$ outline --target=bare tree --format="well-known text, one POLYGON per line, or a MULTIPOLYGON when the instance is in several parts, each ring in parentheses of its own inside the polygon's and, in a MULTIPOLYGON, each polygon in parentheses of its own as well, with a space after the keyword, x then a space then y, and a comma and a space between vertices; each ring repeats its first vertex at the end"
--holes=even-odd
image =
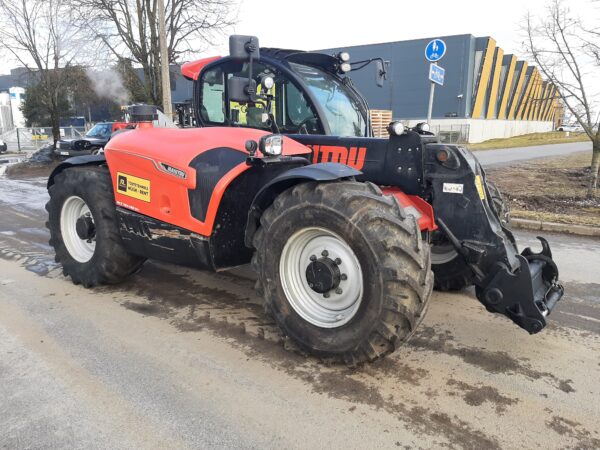
POLYGON ((0 5, 0 47, 6 50, 13 58, 30 71, 31 78, 37 81, 40 106, 46 108, 51 121, 54 143, 60 138, 59 123, 64 104, 61 100, 69 85, 73 67, 82 47, 75 29, 69 25, 70 11, 63 0, 1 0, 0 5))
MULTIPOLYGON (((103 43, 117 61, 129 60, 143 69, 147 101, 160 105, 162 97, 160 74, 160 52, 158 36, 157 0, 69 0, 78 14, 78 24, 82 28, 93 33, 94 37, 103 43)), ((237 7, 234 0, 168 0, 165 5, 169 63, 175 63, 185 53, 200 50, 204 46, 213 44, 215 38, 234 24, 237 7)))
POLYGON ((526 47, 530 56, 535 62, 542 74, 558 88, 557 93, 564 106, 577 121, 592 142, 593 149, 591 167, 591 174, 587 197, 595 197, 600 167, 600 104, 598 100, 599 90, 595 79, 590 72, 597 72, 600 52, 600 33, 593 31, 595 27, 589 27, 571 11, 566 2, 562 0, 552 0, 547 7, 547 14, 537 18, 528 13, 525 21, 526 47))

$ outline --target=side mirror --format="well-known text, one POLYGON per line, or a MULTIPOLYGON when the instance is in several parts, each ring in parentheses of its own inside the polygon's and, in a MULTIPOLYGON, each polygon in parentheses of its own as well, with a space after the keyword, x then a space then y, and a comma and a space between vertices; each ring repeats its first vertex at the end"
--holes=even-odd
POLYGON ((375 61, 375 75, 376 83, 378 87, 383 87, 384 83, 384 82, 387 78, 387 73, 384 61, 380 59, 379 59, 375 61))
POLYGON ((240 35, 231 35, 229 39, 229 53, 231 58, 237 61, 244 61, 250 59, 258 60, 260 56, 259 49, 259 42, 257 37, 240 35))
POLYGON ((254 101, 257 87, 255 80, 241 77, 235 77, 235 76, 228 79, 228 83, 227 87, 229 100, 240 103, 246 103, 254 101))

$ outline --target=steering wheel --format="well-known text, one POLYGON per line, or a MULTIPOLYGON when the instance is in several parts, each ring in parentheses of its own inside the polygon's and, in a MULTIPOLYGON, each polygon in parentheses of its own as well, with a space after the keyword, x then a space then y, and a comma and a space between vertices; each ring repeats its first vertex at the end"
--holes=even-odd
POLYGON ((298 132, 301 134, 309 134, 308 132, 307 125, 311 122, 316 122, 317 120, 318 119, 313 116, 309 117, 308 117, 301 122, 297 127, 298 127, 298 132), (301 132, 304 127, 304 133, 301 132))

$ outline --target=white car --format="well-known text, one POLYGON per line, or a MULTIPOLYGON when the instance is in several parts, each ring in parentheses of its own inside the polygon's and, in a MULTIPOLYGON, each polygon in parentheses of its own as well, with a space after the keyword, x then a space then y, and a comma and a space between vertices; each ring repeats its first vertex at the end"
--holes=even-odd
POLYGON ((557 131, 570 132, 582 132, 584 131, 580 124, 562 124, 557 130, 557 131))
POLYGON ((4 141, 0 139, 0 153, 3 153, 7 151, 7 145, 4 141))

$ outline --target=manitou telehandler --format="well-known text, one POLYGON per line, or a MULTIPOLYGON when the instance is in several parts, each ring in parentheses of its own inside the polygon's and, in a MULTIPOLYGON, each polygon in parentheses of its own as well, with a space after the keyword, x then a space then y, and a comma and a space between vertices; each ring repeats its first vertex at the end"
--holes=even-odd
MULTIPOLYGON (((504 219, 499 194, 486 181, 485 173, 473 154, 459 146, 441 144, 424 123, 410 130, 397 121, 389 125, 390 138, 372 138, 366 101, 353 87, 346 72, 371 62, 350 63, 347 53, 336 55, 259 48, 256 37, 231 36, 229 57, 206 59, 184 65, 181 71, 195 83, 195 129, 160 128, 147 121, 110 139, 103 155, 72 158, 57 167, 49 178, 48 225, 57 260, 74 283, 90 287, 105 283, 117 283, 140 268, 146 257, 211 270, 226 269, 251 262, 258 278, 257 287, 269 312, 283 332, 307 352, 353 365, 390 353, 412 334, 424 315, 434 283, 432 263, 439 288, 454 289, 474 284, 478 300, 491 312, 501 313, 532 334, 546 326, 546 317, 563 294, 548 243, 541 237, 542 252, 518 251, 515 240, 504 219)), ((386 72, 381 60, 376 60, 378 77, 386 72)))

